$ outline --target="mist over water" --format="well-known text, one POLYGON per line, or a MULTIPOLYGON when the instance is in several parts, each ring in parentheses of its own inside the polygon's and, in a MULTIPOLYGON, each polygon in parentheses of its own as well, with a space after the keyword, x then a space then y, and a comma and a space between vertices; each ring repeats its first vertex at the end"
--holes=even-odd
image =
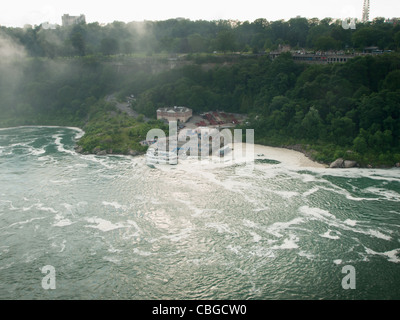
POLYGON ((83 133, 75 128, 42 127, 0 129, 0 299, 400 299, 400 171, 395 169, 385 170, 349 169, 338 170, 315 168, 289 167, 278 161, 256 161, 252 173, 241 174, 240 164, 218 166, 190 163, 149 168, 144 157, 109 156, 105 157, 75 154, 74 141, 83 133), (44 275, 40 270, 47 265, 54 266, 56 274, 56 290, 46 290, 41 286, 44 275), (345 276, 341 269, 347 265, 354 266, 356 274, 356 289, 343 289, 342 280, 345 276))

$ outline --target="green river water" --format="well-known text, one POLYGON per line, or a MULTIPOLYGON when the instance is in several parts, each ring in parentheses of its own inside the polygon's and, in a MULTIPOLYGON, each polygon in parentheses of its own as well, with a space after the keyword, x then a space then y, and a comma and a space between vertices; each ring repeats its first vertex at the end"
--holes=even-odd
POLYGON ((75 140, 84 133, 76 128, 42 127, 20 127, 0 130, 0 299, 318 299, 400 299, 400 169, 337 169, 288 167, 277 161, 257 161, 250 173, 240 174, 240 164, 221 166, 194 165, 147 167, 145 157, 80 155, 74 152, 75 140), (55 290, 43 287, 43 266, 53 266, 55 290), (343 288, 344 266, 354 267, 353 289, 343 288))

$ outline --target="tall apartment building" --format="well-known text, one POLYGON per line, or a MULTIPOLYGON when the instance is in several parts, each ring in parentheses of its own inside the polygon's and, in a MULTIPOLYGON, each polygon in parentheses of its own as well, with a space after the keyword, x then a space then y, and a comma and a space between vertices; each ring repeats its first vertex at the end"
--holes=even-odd
POLYGON ((64 14, 62 17, 62 26, 65 27, 73 25, 82 23, 86 23, 85 15, 81 14, 80 16, 71 16, 68 14, 64 14))

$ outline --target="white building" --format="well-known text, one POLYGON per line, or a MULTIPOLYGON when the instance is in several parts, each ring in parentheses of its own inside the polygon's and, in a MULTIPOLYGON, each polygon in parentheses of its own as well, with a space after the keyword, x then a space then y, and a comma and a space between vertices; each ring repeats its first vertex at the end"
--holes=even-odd
POLYGON ((157 110, 157 119, 164 119, 168 121, 175 121, 186 122, 191 116, 192 118, 192 110, 186 107, 179 106, 173 106, 175 107, 171 107, 161 108, 157 110))

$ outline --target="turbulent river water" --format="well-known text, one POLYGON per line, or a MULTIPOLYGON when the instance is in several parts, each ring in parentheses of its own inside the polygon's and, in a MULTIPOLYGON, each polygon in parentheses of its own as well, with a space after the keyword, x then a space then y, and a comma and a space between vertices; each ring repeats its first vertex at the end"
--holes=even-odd
POLYGON ((148 167, 144 157, 80 155, 74 152, 75 140, 84 133, 76 128, 42 127, 19 127, 0 130, 0 299, 309 299, 400 299, 400 169, 336 169, 291 167, 277 161, 256 161, 253 171, 241 174, 240 164, 218 166, 198 164, 148 167), (54 268, 51 280, 56 288, 47 288, 43 281, 49 274, 42 270, 45 265, 54 268))

